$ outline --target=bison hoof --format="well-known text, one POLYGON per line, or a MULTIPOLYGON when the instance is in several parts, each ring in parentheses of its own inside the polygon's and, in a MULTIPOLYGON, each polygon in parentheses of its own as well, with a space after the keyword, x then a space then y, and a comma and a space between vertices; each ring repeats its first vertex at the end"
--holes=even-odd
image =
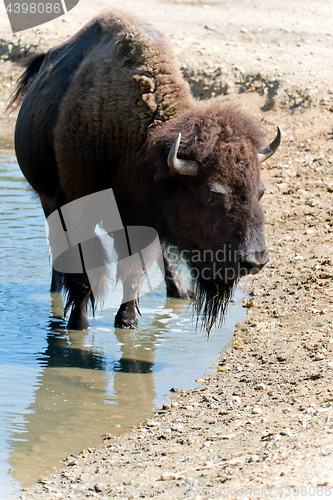
POLYGON ((127 329, 133 329, 137 328, 138 324, 138 319, 137 321, 136 315, 134 311, 130 311, 126 308, 126 304, 123 304, 118 311, 116 315, 114 325, 116 328, 127 329))
POLYGON ((68 330, 85 330, 89 328, 89 324, 88 319, 86 316, 81 316, 77 317, 71 314, 71 315, 68 322, 67 327, 68 330))

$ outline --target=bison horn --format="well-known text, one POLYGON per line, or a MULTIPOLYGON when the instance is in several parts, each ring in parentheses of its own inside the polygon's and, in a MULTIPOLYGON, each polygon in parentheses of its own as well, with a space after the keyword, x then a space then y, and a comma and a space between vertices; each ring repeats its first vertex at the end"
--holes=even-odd
POLYGON ((280 145, 282 136, 281 130, 278 126, 277 129, 277 134, 275 139, 265 148, 258 154, 258 158, 260 164, 263 162, 273 155, 277 150, 280 145))
POLYGON ((181 134, 180 132, 177 138, 170 150, 167 160, 168 165, 171 171, 178 174, 182 175, 193 176, 197 176, 199 167, 197 162, 189 160, 178 159, 177 156, 181 138, 181 134))

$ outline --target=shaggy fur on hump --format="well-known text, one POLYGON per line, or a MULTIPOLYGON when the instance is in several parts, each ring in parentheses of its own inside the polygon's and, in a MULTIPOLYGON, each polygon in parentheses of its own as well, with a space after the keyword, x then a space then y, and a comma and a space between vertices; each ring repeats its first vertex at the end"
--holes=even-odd
MULTIPOLYGON (((154 134, 150 143, 149 149, 155 157, 158 152, 166 170, 165 159, 179 132, 183 133, 178 156, 185 159, 192 159, 204 163, 218 143, 222 145, 228 144, 229 147, 236 148, 240 138, 247 139, 255 150, 259 152, 266 142, 266 137, 258 123, 250 117, 242 110, 234 105, 223 106, 216 104, 208 106, 194 104, 189 110, 174 118, 168 122, 154 134)), ((225 164, 224 168, 229 165, 225 164)))

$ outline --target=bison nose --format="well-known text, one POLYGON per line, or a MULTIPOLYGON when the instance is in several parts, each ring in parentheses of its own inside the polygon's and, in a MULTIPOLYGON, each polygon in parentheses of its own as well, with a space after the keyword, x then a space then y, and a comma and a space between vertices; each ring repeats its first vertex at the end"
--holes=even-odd
POLYGON ((254 274, 260 271, 265 265, 269 259, 269 255, 267 250, 264 250, 260 252, 253 252, 245 254, 241 252, 238 253, 237 259, 241 267, 245 269, 248 272, 254 274))

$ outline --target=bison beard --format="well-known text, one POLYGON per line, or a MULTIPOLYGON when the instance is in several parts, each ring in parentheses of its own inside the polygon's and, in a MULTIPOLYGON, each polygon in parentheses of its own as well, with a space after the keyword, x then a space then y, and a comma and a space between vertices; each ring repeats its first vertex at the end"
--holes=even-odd
POLYGON ((238 281, 237 279, 229 280, 218 282, 207 280, 200 276, 196 281, 194 285, 194 302, 193 300, 194 311, 197 315, 197 326, 200 320, 201 322, 201 327, 207 330, 208 337, 213 325, 221 326, 224 320, 226 311, 238 281))

